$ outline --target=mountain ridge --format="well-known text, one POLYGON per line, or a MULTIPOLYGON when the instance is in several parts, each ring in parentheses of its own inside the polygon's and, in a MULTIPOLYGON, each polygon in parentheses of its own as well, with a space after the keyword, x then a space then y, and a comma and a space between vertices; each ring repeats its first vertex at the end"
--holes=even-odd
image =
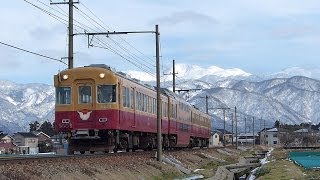
MULTIPOLYGON (((177 82, 176 89, 201 89, 198 91, 193 91, 181 93, 190 103, 195 105, 203 111, 206 109, 203 97, 209 96, 209 112, 213 118, 213 126, 219 127, 223 121, 222 112, 213 108, 226 107, 232 108, 226 113, 230 114, 236 106, 239 120, 239 126, 243 128, 244 124, 244 118, 251 119, 253 118, 265 120, 268 126, 272 126, 275 120, 280 120, 284 123, 296 124, 305 123, 313 123, 318 124, 320 121, 320 90, 320 81, 312 78, 303 76, 279 77, 269 79, 259 78, 258 76, 245 73, 241 75, 229 76, 225 77, 210 73, 206 74, 202 73, 200 78, 186 79, 181 79, 177 82)), ((54 118, 54 112, 55 94, 53 86, 39 83, 25 84, 20 84, 0 79, 0 131, 11 133, 19 131, 29 131, 29 122, 36 121, 40 122, 47 121, 53 122, 54 118)), ((172 90, 172 85, 168 83, 161 83, 165 87, 172 90)), ((190 71, 186 77, 191 77, 197 71, 190 71)), ((229 116, 225 119, 229 125, 232 120, 229 116)), ((255 130, 261 128, 257 124, 255 130)), ((207 67, 199 70, 207 70, 207 67)), ((220 67, 219 72, 223 71, 220 67)))

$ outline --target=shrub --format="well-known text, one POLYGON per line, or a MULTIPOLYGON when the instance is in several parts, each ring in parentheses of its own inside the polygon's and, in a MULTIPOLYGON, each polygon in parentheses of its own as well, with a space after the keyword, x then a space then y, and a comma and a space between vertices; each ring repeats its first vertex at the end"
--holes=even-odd
POLYGON ((269 173, 270 171, 270 169, 266 167, 261 167, 258 169, 257 170, 255 173, 255 176, 258 177, 262 176, 269 173))

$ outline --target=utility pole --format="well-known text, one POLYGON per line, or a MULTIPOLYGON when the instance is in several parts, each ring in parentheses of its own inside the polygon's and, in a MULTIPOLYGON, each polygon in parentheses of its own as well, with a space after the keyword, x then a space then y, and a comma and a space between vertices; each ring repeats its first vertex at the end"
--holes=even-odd
POLYGON ((262 138, 261 134, 263 130, 262 125, 262 116, 260 119, 260 132, 259 130, 260 134, 260 137, 259 135, 260 139, 260 146, 262 144, 261 141, 261 136, 262 138))
POLYGON ((237 124, 237 109, 235 105, 235 117, 236 129, 236 133, 235 131, 236 137, 236 149, 238 149, 238 139, 237 134, 238 136, 238 132, 237 129, 238 131, 237 124))
POLYGON ((279 141, 278 144, 281 143, 280 140, 279 136, 280 138, 280 127, 281 123, 279 118, 279 123, 278 136, 277 136, 279 141))
POLYGON ((166 75, 173 75, 173 82, 172 80, 173 86, 173 91, 175 94, 176 89, 175 91, 176 87, 175 78, 176 76, 174 75, 179 74, 175 72, 175 60, 173 60, 173 70, 172 74, 171 72, 168 74, 163 74, 166 75))
POLYGON ((160 60, 159 36, 160 34, 158 29, 158 25, 156 25, 155 28, 156 46, 156 62, 157 86, 157 160, 161 162, 162 160, 162 153, 161 130, 161 109, 160 88, 160 60))
POLYGON ((175 75, 178 73, 175 73, 175 60, 173 60, 173 74, 172 72, 173 78, 173 91, 175 94, 175 84, 176 86, 175 81, 175 75))
POLYGON ((73 30, 73 4, 78 3, 79 3, 79 1, 75 2, 72 1, 74 0, 70 0, 67 2, 62 2, 50 3, 51 5, 64 4, 68 4, 69 6, 69 11, 68 34, 68 69, 72 69, 73 67, 74 62, 72 61, 74 60, 73 55, 73 35, 74 37, 73 30))
POLYGON ((112 31, 114 32, 104 32, 90 33, 84 32, 86 33, 78 33, 74 35, 87 35, 88 37, 88 46, 90 46, 90 36, 92 36, 92 38, 96 35, 109 35, 130 34, 134 34, 141 33, 139 34, 146 33, 153 33, 155 34, 156 44, 156 80, 157 88, 156 86, 157 96, 157 159, 158 161, 162 161, 162 144, 161 139, 162 135, 161 130, 161 108, 160 89, 160 53, 159 38, 160 34, 158 29, 158 25, 155 25, 155 31, 134 31, 118 32, 112 31))
POLYGON ((246 116, 245 119, 245 131, 246 143, 245 142, 246 146, 248 144, 246 130, 246 126, 247 128, 246 123, 246 116))
POLYGON ((264 120, 264 145, 266 146, 267 141, 266 140, 266 132, 265 119, 264 120))
POLYGON ((208 106, 208 98, 210 98, 206 95, 205 97, 199 97, 201 98, 205 98, 207 100, 205 101, 206 107, 206 113, 209 114, 208 109, 209 109, 208 106))
POLYGON ((254 117, 252 117, 253 125, 252 124, 253 130, 253 149, 255 146, 255 141, 254 128, 254 117))
POLYGON ((225 116, 225 109, 223 109, 224 125, 223 136, 223 146, 225 146, 226 145, 225 140, 225 123, 226 125, 225 116))
POLYGON ((206 100, 206 113, 209 114, 208 109, 208 96, 207 95, 205 96, 206 100))
POLYGON ((231 109, 227 107, 222 107, 220 108, 211 108, 214 109, 222 109, 223 111, 223 117, 224 123, 223 138, 223 145, 224 147, 226 143, 225 142, 225 127, 226 123, 225 118, 226 114, 225 113, 226 110, 231 109))
POLYGON ((230 116, 232 121, 232 147, 234 144, 234 139, 233 141, 234 135, 234 122, 233 113, 229 114, 232 116, 230 116))

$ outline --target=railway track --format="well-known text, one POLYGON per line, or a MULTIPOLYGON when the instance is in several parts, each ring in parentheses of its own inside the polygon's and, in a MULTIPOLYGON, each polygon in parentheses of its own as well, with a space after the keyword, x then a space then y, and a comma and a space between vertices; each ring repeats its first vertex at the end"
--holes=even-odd
POLYGON ((155 153, 155 151, 138 151, 136 152, 132 152, 126 153, 128 152, 111 153, 91 154, 85 154, 65 155, 48 154, 44 155, 8 155, 0 156, 0 165, 5 165, 9 163, 11 164, 14 163, 24 164, 29 163, 43 163, 43 162, 47 163, 59 161, 79 160, 89 158, 95 159, 96 158, 105 158, 109 157, 111 158, 127 156, 147 156, 153 157, 155 153))

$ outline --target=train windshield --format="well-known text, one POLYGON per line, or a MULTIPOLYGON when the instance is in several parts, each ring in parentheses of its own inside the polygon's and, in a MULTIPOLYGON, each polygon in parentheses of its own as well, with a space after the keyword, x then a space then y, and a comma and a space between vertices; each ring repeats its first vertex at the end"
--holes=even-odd
POLYGON ((103 103, 116 102, 116 85, 98 85, 97 88, 97 102, 99 103, 103 103))
POLYGON ((70 104, 71 102, 71 88, 69 87, 57 87, 56 90, 56 104, 70 104))
POLYGON ((79 89, 78 95, 79 93, 79 103, 82 104, 92 103, 92 95, 91 86, 87 86, 84 85, 80 86, 79 85, 78 91, 79 89))

